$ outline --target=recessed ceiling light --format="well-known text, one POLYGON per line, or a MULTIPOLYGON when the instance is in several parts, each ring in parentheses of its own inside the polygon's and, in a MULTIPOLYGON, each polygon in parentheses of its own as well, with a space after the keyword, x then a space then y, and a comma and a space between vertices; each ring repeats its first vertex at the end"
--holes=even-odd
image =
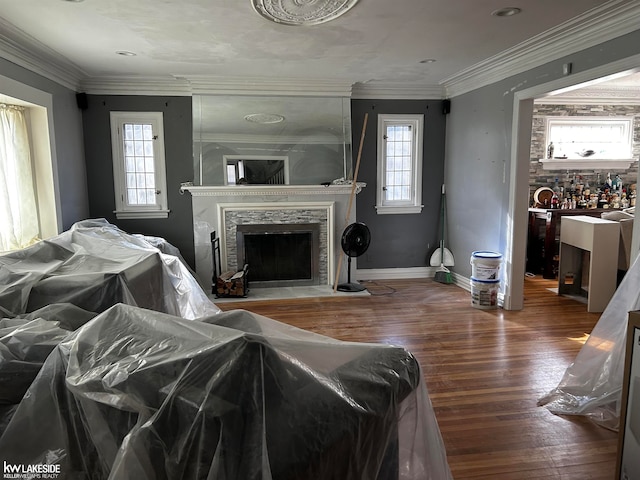
POLYGON ((137 54, 133 52, 127 51, 117 51, 116 53, 117 55, 126 56, 136 56, 137 54))
POLYGON ((508 17, 513 16, 518 14, 522 11, 520 8, 516 7, 506 7, 494 11, 490 14, 493 16, 502 17, 508 17))
POLYGON ((256 113, 254 114, 249 114, 244 117, 245 120, 253 123, 264 124, 272 124, 279 123, 283 121, 285 117, 281 115, 277 114, 267 113, 256 113))
POLYGON ((436 60, 431 58, 429 59, 425 59, 420 61, 419 63, 426 64, 428 64, 436 62, 436 60))

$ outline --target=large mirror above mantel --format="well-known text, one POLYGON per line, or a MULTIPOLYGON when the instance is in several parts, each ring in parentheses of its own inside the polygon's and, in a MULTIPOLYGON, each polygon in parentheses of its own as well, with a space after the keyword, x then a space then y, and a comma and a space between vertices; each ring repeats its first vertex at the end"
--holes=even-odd
POLYGON ((352 171, 350 101, 346 97, 301 96, 215 95, 193 95, 194 181, 195 186, 228 187, 238 185, 317 185, 343 178, 350 179, 352 171))

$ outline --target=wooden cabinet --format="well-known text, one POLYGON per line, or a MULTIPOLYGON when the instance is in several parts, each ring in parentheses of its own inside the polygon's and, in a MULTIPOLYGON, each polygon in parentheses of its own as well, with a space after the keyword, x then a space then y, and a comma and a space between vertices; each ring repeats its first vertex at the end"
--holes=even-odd
POLYGON ((553 279, 557 276, 561 219, 565 216, 572 216, 581 215, 595 217, 600 217, 602 213, 612 211, 608 209, 553 209, 529 208, 529 226, 527 250, 527 271, 535 274, 542 273, 544 279, 553 279))

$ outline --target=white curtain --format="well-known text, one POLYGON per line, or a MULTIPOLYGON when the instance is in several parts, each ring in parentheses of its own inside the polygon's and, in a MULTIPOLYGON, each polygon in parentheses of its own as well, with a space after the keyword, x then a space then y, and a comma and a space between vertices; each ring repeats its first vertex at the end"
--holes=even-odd
POLYGON ((0 104, 0 251, 15 250, 29 245, 38 240, 39 232, 39 226, 28 132, 24 108, 12 105, 0 104))

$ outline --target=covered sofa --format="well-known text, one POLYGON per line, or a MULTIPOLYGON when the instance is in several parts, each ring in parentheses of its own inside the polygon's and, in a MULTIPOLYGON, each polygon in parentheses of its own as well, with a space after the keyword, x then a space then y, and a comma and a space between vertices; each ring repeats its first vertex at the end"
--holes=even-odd
POLYGON ((0 255, 0 315, 13 316, 30 312, 53 303, 70 303, 86 310, 99 313, 119 302, 189 318, 194 318, 215 313, 220 310, 213 304, 179 256, 177 249, 161 238, 128 234, 103 219, 92 219, 76 223, 70 229, 55 237, 37 243, 24 249, 0 255))

